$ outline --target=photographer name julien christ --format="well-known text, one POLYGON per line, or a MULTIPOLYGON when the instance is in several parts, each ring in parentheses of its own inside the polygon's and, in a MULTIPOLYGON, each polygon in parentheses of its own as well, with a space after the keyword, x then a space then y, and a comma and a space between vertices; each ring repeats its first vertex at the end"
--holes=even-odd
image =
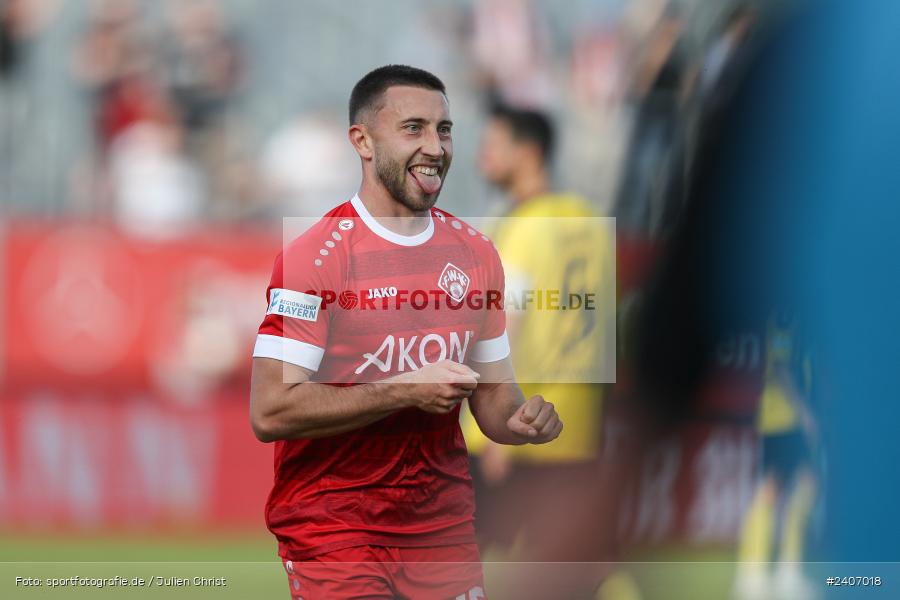
POLYGON ((213 578, 196 576, 191 578, 169 577, 157 576, 153 578, 153 583, 158 587, 190 587, 194 586, 201 587, 227 587, 227 580, 223 577, 219 577, 213 578))

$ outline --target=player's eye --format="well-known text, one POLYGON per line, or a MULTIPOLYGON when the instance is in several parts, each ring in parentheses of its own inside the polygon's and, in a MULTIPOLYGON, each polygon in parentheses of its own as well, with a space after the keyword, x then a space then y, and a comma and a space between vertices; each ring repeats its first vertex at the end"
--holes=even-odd
POLYGON ((417 133, 421 130, 421 126, 417 124, 413 123, 412 123, 405 125, 405 128, 408 132, 413 133, 417 133))
POLYGON ((438 131, 439 131, 440 135, 447 136, 451 135, 451 127, 446 125, 445 126, 441 126, 438 131))

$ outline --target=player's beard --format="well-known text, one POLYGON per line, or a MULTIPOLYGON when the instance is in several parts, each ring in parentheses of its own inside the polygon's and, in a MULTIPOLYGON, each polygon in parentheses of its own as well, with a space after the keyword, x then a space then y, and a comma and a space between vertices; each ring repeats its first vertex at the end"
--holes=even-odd
POLYGON ((384 153, 376 152, 374 158, 376 173, 379 179, 394 199, 407 208, 415 212, 420 212, 428 210, 435 204, 441 189, 432 194, 425 194, 421 189, 419 195, 412 194, 408 191, 407 182, 408 173, 406 164, 393 160, 384 153))

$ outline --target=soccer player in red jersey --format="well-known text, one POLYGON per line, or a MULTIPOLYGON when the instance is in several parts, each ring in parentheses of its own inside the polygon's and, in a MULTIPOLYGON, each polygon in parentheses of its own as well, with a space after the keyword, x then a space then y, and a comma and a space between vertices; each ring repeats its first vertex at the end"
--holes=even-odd
POLYGON ((334 209, 289 245, 277 258, 267 294, 268 308, 254 350, 250 414, 253 431, 262 442, 275 442, 275 478, 266 508, 267 526, 276 535, 294 599, 405 598, 420 600, 474 600, 486 598, 473 525, 474 500, 465 445, 459 425, 460 403, 467 398, 481 431, 500 444, 546 443, 558 437, 563 427, 552 405, 538 395, 526 400, 513 377, 502 301, 503 269, 496 251, 487 237, 445 211, 433 208, 452 160, 452 126, 444 84, 432 74, 409 66, 389 65, 370 72, 357 83, 351 95, 349 138, 361 159, 363 176, 359 194, 334 209))

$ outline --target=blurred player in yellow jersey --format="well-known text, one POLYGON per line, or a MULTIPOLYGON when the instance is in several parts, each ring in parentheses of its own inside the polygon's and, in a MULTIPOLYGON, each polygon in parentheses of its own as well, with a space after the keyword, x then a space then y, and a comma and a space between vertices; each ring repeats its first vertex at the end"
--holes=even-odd
POLYGON ((766 329, 766 363, 757 421, 762 452, 761 473, 753 498, 745 516, 738 552, 738 566, 734 597, 740 600, 803 600, 815 597, 812 585, 805 580, 798 563, 804 560, 803 541, 814 500, 815 484, 811 447, 815 443, 816 429, 808 405, 812 390, 812 367, 810 358, 799 338, 795 319, 784 310, 770 316, 766 329), (777 562, 774 572, 769 572, 767 562, 777 562))
POLYGON ((588 203, 577 195, 552 192, 549 166, 554 140, 552 125, 543 113, 497 106, 489 118, 481 143, 479 165, 483 176, 507 196, 509 204, 504 217, 497 220, 491 235, 505 266, 507 325, 518 380, 527 394, 540 394, 555 405, 566 427, 558 439, 542 447, 540 454, 523 447, 501 447, 483 437, 469 414, 463 428, 470 454, 477 495, 476 529, 487 560, 502 558, 531 561, 596 561, 592 554, 598 516, 597 490, 602 397, 603 366, 611 359, 607 349, 614 347, 613 306, 594 310, 550 310, 534 301, 518 311, 511 303, 534 292, 534 299, 543 290, 558 290, 564 300, 570 292, 584 296, 604 289, 614 298, 614 250, 611 232, 602 226, 588 203), (532 519, 537 505, 545 510, 541 519, 532 519))

